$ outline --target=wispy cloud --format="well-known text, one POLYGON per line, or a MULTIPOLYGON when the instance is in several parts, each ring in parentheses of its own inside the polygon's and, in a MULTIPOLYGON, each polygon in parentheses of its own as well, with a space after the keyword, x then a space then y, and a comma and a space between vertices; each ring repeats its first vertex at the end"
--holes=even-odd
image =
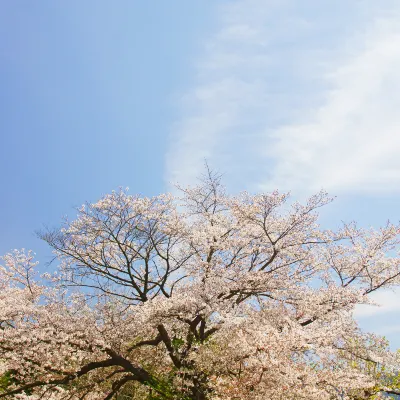
POLYGON ((365 318, 370 318, 379 315, 389 314, 393 314, 398 315, 400 312, 400 292, 397 288, 397 290, 385 290, 373 293, 370 298, 378 305, 363 305, 357 306, 355 313, 356 318, 362 319, 365 318))
POLYGON ((376 292, 371 295, 371 299, 380 306, 364 305, 357 306, 354 315, 358 321, 361 329, 384 336, 389 339, 392 350, 400 348, 400 339, 399 341, 400 326, 399 322, 400 318, 400 289, 398 288, 394 290, 385 290, 376 292))
POLYGON ((217 9, 219 25, 217 30, 206 39, 204 50, 196 63, 196 75, 193 86, 181 97, 181 118, 173 127, 167 159, 167 179, 190 184, 199 173, 205 157, 214 166, 227 174, 231 182, 240 182, 240 187, 277 188, 311 192, 323 187, 335 193, 342 191, 368 191, 376 193, 396 190, 400 183, 400 89, 400 3, 391 1, 373 2, 349 2, 345 0, 329 3, 312 0, 301 2, 264 0, 242 0, 226 3, 217 9))
POLYGON ((315 109, 308 112, 303 118, 305 122, 294 121, 274 131, 271 146, 267 155, 275 161, 271 176, 270 186, 281 184, 290 187, 307 187, 314 191, 326 186, 335 192, 343 191, 392 192, 399 189, 400 181, 400 98, 400 19, 392 17, 384 20, 378 20, 355 48, 355 52, 330 70, 325 79, 331 84, 325 95, 326 99, 315 109))

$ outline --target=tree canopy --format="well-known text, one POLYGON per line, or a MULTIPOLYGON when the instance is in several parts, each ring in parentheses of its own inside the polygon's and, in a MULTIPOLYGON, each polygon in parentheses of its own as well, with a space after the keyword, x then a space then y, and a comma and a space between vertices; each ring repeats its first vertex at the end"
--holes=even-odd
POLYGON ((59 230, 42 232, 40 236, 53 248, 58 264, 56 272, 38 277, 33 252, 17 251, 4 255, 0 274, 0 398, 35 399, 108 399, 112 398, 206 400, 361 399, 388 393, 400 393, 396 374, 399 369, 399 355, 389 351, 385 339, 361 331, 352 315, 357 304, 370 304, 370 293, 400 284, 400 259, 396 253, 400 239, 400 227, 389 223, 377 230, 358 228, 355 223, 345 224, 337 231, 320 229, 317 210, 332 200, 322 191, 303 204, 290 201, 289 194, 276 192, 253 195, 245 192, 235 196, 227 194, 218 176, 209 171, 199 185, 182 189, 179 196, 165 194, 151 198, 133 196, 122 190, 106 195, 95 203, 82 205, 75 220, 65 220, 59 230))

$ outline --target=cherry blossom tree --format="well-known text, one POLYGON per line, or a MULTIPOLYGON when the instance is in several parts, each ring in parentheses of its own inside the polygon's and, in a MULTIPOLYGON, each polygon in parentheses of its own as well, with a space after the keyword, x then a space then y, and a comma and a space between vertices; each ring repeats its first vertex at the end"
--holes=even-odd
POLYGON ((321 229, 317 223, 317 210, 331 201, 324 192, 314 195, 303 205, 290 201, 289 194, 276 192, 256 195, 245 193, 235 196, 227 195, 218 176, 209 171, 198 186, 181 189, 181 196, 163 195, 152 198, 132 196, 123 190, 111 193, 95 203, 82 205, 75 220, 65 220, 61 228, 40 235, 54 250, 59 266, 56 273, 36 276, 36 263, 31 252, 15 251, 4 256, 0 273, 0 377, 0 398, 33 399, 109 399, 113 398, 206 400, 337 399, 339 391, 345 399, 357 398, 362 390, 377 387, 395 393, 396 389, 381 387, 382 382, 366 365, 385 366, 385 370, 395 374, 399 367, 399 358, 383 345, 383 339, 360 330, 352 314, 356 304, 368 304, 370 293, 400 284, 400 259, 396 253, 400 238, 400 227, 389 223, 379 230, 360 229, 352 222, 335 232, 321 229))

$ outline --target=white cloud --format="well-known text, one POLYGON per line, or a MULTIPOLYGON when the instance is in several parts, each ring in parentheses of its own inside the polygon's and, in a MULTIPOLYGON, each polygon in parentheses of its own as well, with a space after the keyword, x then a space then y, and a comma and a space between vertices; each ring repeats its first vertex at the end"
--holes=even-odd
POLYGON ((218 9, 219 27, 205 42, 204 51, 196 63, 196 76, 194 84, 181 99, 181 117, 173 127, 167 159, 167 180, 191 183, 200 172, 205 158, 215 167, 226 173, 231 181, 240 182, 240 188, 253 187, 289 189, 312 192, 323 187, 335 193, 342 191, 368 191, 378 193, 397 190, 400 183, 400 81, 400 3, 391 1, 350 3, 346 0, 322 4, 317 0, 304 1, 301 8, 295 0, 242 0, 226 3, 218 9))
POLYGON ((392 314, 396 316, 396 320, 400 312, 400 290, 398 289, 396 290, 384 290, 371 294, 371 299, 378 305, 361 305, 357 306, 354 314, 356 318, 360 319, 381 316, 388 314, 392 314))
POLYGON ((400 97, 400 18, 377 21, 374 27, 364 38, 359 48, 349 58, 333 68, 328 78, 331 87, 326 93, 326 100, 306 117, 308 121, 304 123, 293 122, 277 129, 273 133, 273 145, 269 147, 268 156, 275 159, 270 187, 278 185, 294 188, 306 187, 313 191, 325 187, 337 193, 341 191, 393 192, 400 187, 400 97))

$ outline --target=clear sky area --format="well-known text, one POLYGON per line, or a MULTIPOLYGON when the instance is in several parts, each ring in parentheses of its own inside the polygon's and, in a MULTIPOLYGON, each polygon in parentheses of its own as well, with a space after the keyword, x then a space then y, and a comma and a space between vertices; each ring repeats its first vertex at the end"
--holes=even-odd
MULTIPOLYGON (((15 248, 33 249, 44 266, 51 258, 51 252, 34 234, 45 226, 58 226, 63 215, 75 216, 74 208, 121 187, 130 187, 130 192, 149 196, 173 189, 172 183, 192 184, 201 173, 205 158, 211 167, 223 173, 229 192, 250 191, 291 190, 294 198, 301 200, 323 188, 337 199, 320 212, 322 227, 335 228, 342 221, 357 221, 364 227, 384 225, 388 219, 397 224, 400 215, 400 2, 387 0, 287 1, 262 0, 214 1, 209 0, 133 1, 72 0, 67 2, 14 0, 0 2, 0 169, 1 173, 0 222, 0 254, 15 248)), ((389 337, 393 348, 400 347, 400 295, 400 291, 380 294, 376 299, 382 308, 359 308, 358 318, 362 326, 389 337)))

